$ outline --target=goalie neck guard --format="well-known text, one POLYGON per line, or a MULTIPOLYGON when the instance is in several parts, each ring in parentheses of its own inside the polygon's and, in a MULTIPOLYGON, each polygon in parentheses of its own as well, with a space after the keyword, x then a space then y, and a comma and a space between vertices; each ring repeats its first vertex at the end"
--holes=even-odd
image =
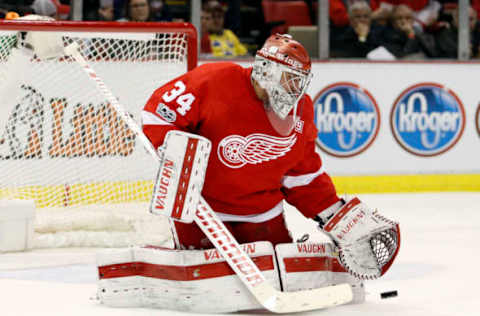
POLYGON ((266 114, 275 130, 281 135, 286 136, 290 134, 298 119, 301 110, 298 105, 300 100, 303 96, 307 89, 311 79, 311 61, 309 56, 303 45, 292 39, 291 35, 285 34, 283 35, 277 34, 269 37, 262 48, 256 54, 252 74, 252 78, 265 90, 268 96, 268 100, 265 105, 266 114))

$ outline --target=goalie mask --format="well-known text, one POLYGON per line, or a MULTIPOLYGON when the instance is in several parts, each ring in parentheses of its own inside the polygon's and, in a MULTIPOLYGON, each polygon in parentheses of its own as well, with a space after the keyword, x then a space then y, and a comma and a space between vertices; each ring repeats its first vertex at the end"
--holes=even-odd
POLYGON ((303 46, 289 35, 283 35, 277 34, 269 37, 262 48, 256 54, 252 74, 252 78, 265 90, 268 96, 267 102, 264 102, 266 114, 275 130, 281 135, 286 136, 290 134, 298 120, 301 110, 298 105, 300 100, 303 96, 311 80, 311 63, 309 55, 303 46))

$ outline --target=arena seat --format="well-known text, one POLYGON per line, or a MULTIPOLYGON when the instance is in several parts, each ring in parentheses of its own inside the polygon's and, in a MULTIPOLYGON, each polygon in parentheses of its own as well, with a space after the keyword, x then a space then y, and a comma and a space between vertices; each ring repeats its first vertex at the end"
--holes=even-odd
POLYGON ((308 6, 305 1, 301 0, 293 1, 267 0, 262 0, 262 8, 266 24, 272 25, 271 34, 280 33, 282 34, 287 32, 289 26, 298 26, 312 25, 311 19, 308 6))

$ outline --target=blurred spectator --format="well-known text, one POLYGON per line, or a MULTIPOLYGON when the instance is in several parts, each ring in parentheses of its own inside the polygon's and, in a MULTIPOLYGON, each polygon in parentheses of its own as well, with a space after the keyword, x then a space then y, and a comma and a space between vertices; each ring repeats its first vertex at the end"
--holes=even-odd
POLYGON ((153 21, 152 11, 151 7, 150 0, 126 0, 124 6, 125 4, 125 17, 118 20, 119 21, 125 21, 142 22, 153 21))
POLYGON ((391 27, 386 29, 383 42, 383 46, 397 58, 407 58, 409 59, 431 57, 436 57, 435 41, 432 35, 414 29, 414 14, 412 9, 405 5, 399 5, 394 7, 391 14, 391 27))
POLYGON ((430 0, 372 0, 370 1, 373 11, 372 18, 380 24, 384 23, 388 18, 395 6, 401 5, 405 5, 412 9, 414 18, 415 26, 420 31, 435 24, 437 20, 441 6, 438 1, 430 0))
POLYGON ((0 12, 2 13, 2 17, 5 17, 6 14, 11 11, 11 12, 15 12, 22 16, 33 13, 33 10, 31 6, 33 0, 0 0, 0 12))
MULTIPOLYGON (((339 28, 345 27, 349 26, 349 17, 348 8, 356 2, 365 2, 370 6, 370 2, 376 3, 379 1, 377 0, 329 0, 329 14, 330 22, 331 26, 339 28)), ((314 25, 316 24, 317 18, 318 0, 303 0, 308 6, 311 14, 310 15, 314 25)))
MULTIPOLYGON (((166 1, 158 0, 152 0, 151 3, 151 7, 153 19, 156 21, 172 21, 175 19, 173 19, 171 11, 169 7, 165 2, 166 1)), ((179 21, 176 18, 175 21, 179 21)))
MULTIPOLYGON (((349 8, 356 2, 365 2, 371 9, 370 2, 372 1, 364 0, 329 0, 329 7, 330 29, 330 36, 332 40, 331 46, 336 44, 334 42, 344 35, 347 30, 351 28, 349 17, 349 8)), ((314 12, 314 20, 313 20, 316 25, 316 16, 317 12, 314 12)), ((316 6, 313 6, 314 11, 316 6)))
MULTIPOLYGON (((202 27, 206 27, 206 32, 202 31, 202 36, 208 36, 210 44, 210 49, 214 57, 233 57, 246 55, 248 51, 246 47, 241 43, 236 35, 230 30, 224 28, 224 10, 220 3, 216 1, 207 1, 202 8, 202 27)), ((206 39, 202 39, 202 43, 206 43, 206 39)), ((206 46, 205 49, 204 53, 207 51, 206 46)))
POLYGON ((33 12, 38 15, 51 17, 58 20, 57 7, 51 0, 35 0, 32 5, 33 12))
POLYGON ((453 2, 452 0, 438 0, 439 4, 440 2, 441 7, 438 13, 438 17, 436 23, 427 29, 428 32, 434 33, 440 29, 444 27, 448 27, 451 25, 452 21, 452 14, 453 10, 457 7, 458 3, 457 4, 458 1, 453 2))
POLYGON ((97 11, 97 20, 100 21, 114 21, 114 13, 113 0, 100 0, 99 3, 99 7, 97 11))
POLYGON ((385 26, 389 23, 391 12, 393 8, 394 5, 390 3, 378 0, 374 0, 371 5, 373 11, 372 14, 372 20, 373 20, 377 23, 385 26))
POLYGON ((114 0, 83 0, 83 15, 82 19, 85 21, 115 21, 114 12, 114 0))
POLYGON ((371 16, 372 12, 371 9, 367 3, 363 1, 358 1, 350 5, 348 12, 350 25, 336 38, 332 40, 332 57, 361 58, 366 57, 369 52, 379 46, 380 40, 384 28, 372 23, 371 16))
MULTIPOLYGON (((438 57, 445 58, 458 58, 458 24, 459 16, 458 7, 452 11, 452 21, 451 26, 442 28, 442 29, 435 33, 435 37, 438 53, 438 57)), ((479 58, 480 35, 476 11, 470 6, 469 11, 470 44, 470 57, 479 58)))
POLYGON ((371 7, 373 11, 372 14, 372 20, 376 21, 379 24, 383 25, 387 25, 390 19, 390 17, 391 13, 396 1, 380 0, 375 0, 371 2, 371 7))
MULTIPOLYGON (((329 0, 329 15, 331 23, 336 27, 345 27, 350 25, 348 8, 355 2, 362 1, 368 3, 368 1, 360 0, 329 0)), ((316 12, 314 12, 314 16, 316 16, 316 12)), ((311 20, 314 21, 316 20, 311 20)))

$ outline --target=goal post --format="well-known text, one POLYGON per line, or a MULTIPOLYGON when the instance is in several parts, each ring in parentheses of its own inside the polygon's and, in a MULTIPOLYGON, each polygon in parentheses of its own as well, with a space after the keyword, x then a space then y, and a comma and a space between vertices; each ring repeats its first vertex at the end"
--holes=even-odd
POLYGON ((197 63, 197 36, 195 28, 190 23, 173 23, 22 21, 0 21, 0 199, 22 199, 35 201, 36 211, 35 229, 37 238, 34 247, 82 246, 119 247, 136 243, 161 243, 170 239, 169 227, 164 218, 150 215, 148 211, 157 165, 135 136, 110 107, 106 99, 71 56, 63 55, 41 60, 31 48, 26 35, 33 32, 54 32, 62 39, 64 47, 76 41, 85 58, 105 82, 122 105, 137 123, 141 124, 141 111, 149 96, 161 85, 195 67, 197 63))

